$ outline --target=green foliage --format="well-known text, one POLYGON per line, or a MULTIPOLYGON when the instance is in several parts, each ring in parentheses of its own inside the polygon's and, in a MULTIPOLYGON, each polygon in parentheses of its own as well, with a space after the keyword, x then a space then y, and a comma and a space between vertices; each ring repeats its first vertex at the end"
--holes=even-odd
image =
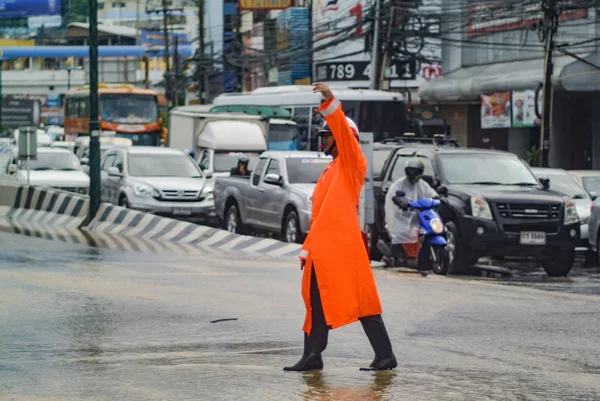
POLYGON ((536 146, 532 146, 526 155, 526 160, 529 165, 533 167, 539 166, 540 156, 540 152, 538 147, 536 146))
POLYGON ((66 2, 63 0, 64 14, 64 22, 63 20, 65 26, 71 23, 78 22, 86 22, 89 14, 88 0, 67 0, 66 2))

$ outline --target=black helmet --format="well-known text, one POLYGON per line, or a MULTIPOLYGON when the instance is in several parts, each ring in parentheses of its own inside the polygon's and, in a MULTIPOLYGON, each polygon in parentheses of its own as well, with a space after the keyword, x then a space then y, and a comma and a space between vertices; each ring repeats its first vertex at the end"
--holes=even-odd
POLYGON ((248 164, 249 162, 249 158, 247 156, 243 155, 241 155, 240 157, 239 155, 238 162, 240 164, 248 164))
POLYGON ((411 159, 406 162, 405 167, 405 175, 407 179, 410 183, 414 184, 420 180, 423 174, 424 170, 424 165, 422 161, 418 159, 411 159))
POLYGON ((331 135, 332 133, 331 129, 329 127, 327 122, 324 122, 321 127, 317 132, 317 136, 320 136, 331 135))

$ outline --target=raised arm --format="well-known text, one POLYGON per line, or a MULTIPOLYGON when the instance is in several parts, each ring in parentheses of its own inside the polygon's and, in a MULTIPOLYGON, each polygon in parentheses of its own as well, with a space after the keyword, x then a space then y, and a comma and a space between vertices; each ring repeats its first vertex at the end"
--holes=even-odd
POLYGON ((314 87, 315 92, 319 92, 327 99, 318 109, 326 120, 335 140, 339 158, 344 174, 356 185, 355 189, 360 189, 364 183, 367 165, 367 161, 363 154, 358 140, 350 126, 342 109, 340 101, 333 94, 327 85, 315 82, 314 87))

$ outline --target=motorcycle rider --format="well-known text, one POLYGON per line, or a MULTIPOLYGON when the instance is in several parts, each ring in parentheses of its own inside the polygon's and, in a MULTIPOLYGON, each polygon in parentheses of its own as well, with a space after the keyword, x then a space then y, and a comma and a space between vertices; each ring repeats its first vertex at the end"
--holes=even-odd
POLYGON ((238 162, 237 166, 231 169, 230 175, 233 176, 250 176, 252 171, 248 169, 249 159, 247 156, 243 155, 238 158, 238 162))
POLYGON ((419 227, 417 212, 402 210, 408 208, 408 202, 414 201, 425 198, 434 198, 439 197, 437 193, 428 183, 421 179, 424 172, 424 165, 422 161, 416 158, 407 160, 405 167, 405 176, 395 181, 389 189, 385 199, 385 218, 386 226, 391 242, 391 249, 388 255, 384 255, 384 261, 388 267, 396 264, 397 258, 405 255, 410 258, 417 258, 419 249, 418 239, 419 227), (401 208, 396 205, 393 199, 396 195, 397 190, 405 193, 405 199, 401 208))

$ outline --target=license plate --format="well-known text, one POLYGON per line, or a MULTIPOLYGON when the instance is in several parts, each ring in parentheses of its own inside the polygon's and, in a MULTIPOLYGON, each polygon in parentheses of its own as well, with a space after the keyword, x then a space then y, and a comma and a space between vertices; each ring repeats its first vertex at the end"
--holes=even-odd
POLYGON ((192 214, 192 210, 188 208, 174 208, 173 210, 173 214, 176 215, 184 215, 188 216, 192 214))
POLYGON ((520 232, 520 244, 525 245, 546 245, 546 232, 520 232))

